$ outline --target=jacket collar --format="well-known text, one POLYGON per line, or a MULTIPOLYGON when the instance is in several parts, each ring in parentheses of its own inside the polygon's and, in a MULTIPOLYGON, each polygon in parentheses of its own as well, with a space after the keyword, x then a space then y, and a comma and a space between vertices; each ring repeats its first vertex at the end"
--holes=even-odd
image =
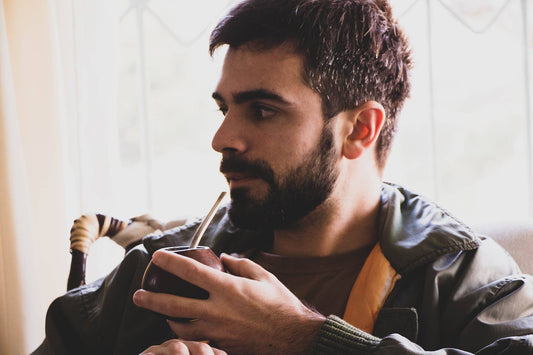
POLYGON ((476 249, 479 245, 480 241, 472 230, 440 207, 419 195, 413 193, 402 187, 386 183, 382 186, 380 220, 378 234, 383 253, 397 272, 403 274, 425 264, 433 261, 444 254, 466 250, 476 249))

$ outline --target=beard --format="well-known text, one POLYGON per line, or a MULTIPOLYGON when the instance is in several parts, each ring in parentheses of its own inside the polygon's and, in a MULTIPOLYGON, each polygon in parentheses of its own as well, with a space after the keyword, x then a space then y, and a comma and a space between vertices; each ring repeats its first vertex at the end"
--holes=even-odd
POLYGON ((335 165, 336 157, 336 152, 333 142, 333 134, 327 126, 323 130, 319 142, 313 151, 305 158, 301 164, 290 169, 284 176, 276 177, 270 165, 265 160, 257 160, 249 161, 239 157, 231 156, 222 160, 220 167, 220 172, 240 172, 264 180, 268 186, 267 196, 262 199, 255 199, 251 197, 247 187, 231 189, 231 202, 228 213, 231 221, 235 226, 246 229, 261 230, 275 230, 289 227, 311 212, 328 198, 332 191, 339 174, 338 170, 335 165))

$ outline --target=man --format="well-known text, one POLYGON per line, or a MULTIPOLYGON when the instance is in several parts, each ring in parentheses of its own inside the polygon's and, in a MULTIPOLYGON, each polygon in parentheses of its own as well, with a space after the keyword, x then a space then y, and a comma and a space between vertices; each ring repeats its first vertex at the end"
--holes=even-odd
POLYGON ((247 0, 233 9, 219 24, 211 35, 210 52, 225 44, 229 45, 220 80, 213 95, 224 118, 212 141, 213 148, 222 154, 221 171, 228 179, 232 204, 220 209, 203 242, 219 253, 228 273, 219 272, 185 257, 156 250, 167 245, 187 245, 198 223, 191 224, 144 240, 143 245, 132 250, 112 274, 99 282, 75 290, 53 302, 47 317, 47 338, 37 353, 134 353, 146 349, 145 353, 253 354, 332 353, 416 354, 441 349, 441 353, 524 354, 533 352, 533 281, 520 273, 512 259, 492 241, 477 236, 437 206, 400 187, 382 183, 382 174, 396 126, 396 119, 409 90, 410 48, 386 1, 350 0, 247 0), (150 258, 155 264, 209 291, 208 300, 197 300, 139 290, 141 276, 150 258), (174 317, 195 319, 189 323, 165 320, 174 317))

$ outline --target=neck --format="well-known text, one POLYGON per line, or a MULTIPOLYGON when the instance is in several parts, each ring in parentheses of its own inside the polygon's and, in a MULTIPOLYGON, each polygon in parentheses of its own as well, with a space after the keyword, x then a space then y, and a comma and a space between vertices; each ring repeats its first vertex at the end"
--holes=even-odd
POLYGON ((377 221, 379 210, 381 187, 381 182, 376 182, 364 189, 359 188, 356 194, 352 194, 343 189, 327 200, 308 215, 289 228, 274 231, 273 253, 286 256, 323 256, 347 253, 375 243, 377 239, 377 221))

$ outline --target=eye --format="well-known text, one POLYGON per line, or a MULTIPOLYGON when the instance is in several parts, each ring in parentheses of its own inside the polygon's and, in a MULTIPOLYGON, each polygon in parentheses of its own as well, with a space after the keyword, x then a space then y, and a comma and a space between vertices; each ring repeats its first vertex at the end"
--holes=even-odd
POLYGON ((254 120, 262 120, 269 119, 275 116, 278 112, 277 110, 265 105, 258 103, 252 103, 251 106, 251 114, 254 120))

